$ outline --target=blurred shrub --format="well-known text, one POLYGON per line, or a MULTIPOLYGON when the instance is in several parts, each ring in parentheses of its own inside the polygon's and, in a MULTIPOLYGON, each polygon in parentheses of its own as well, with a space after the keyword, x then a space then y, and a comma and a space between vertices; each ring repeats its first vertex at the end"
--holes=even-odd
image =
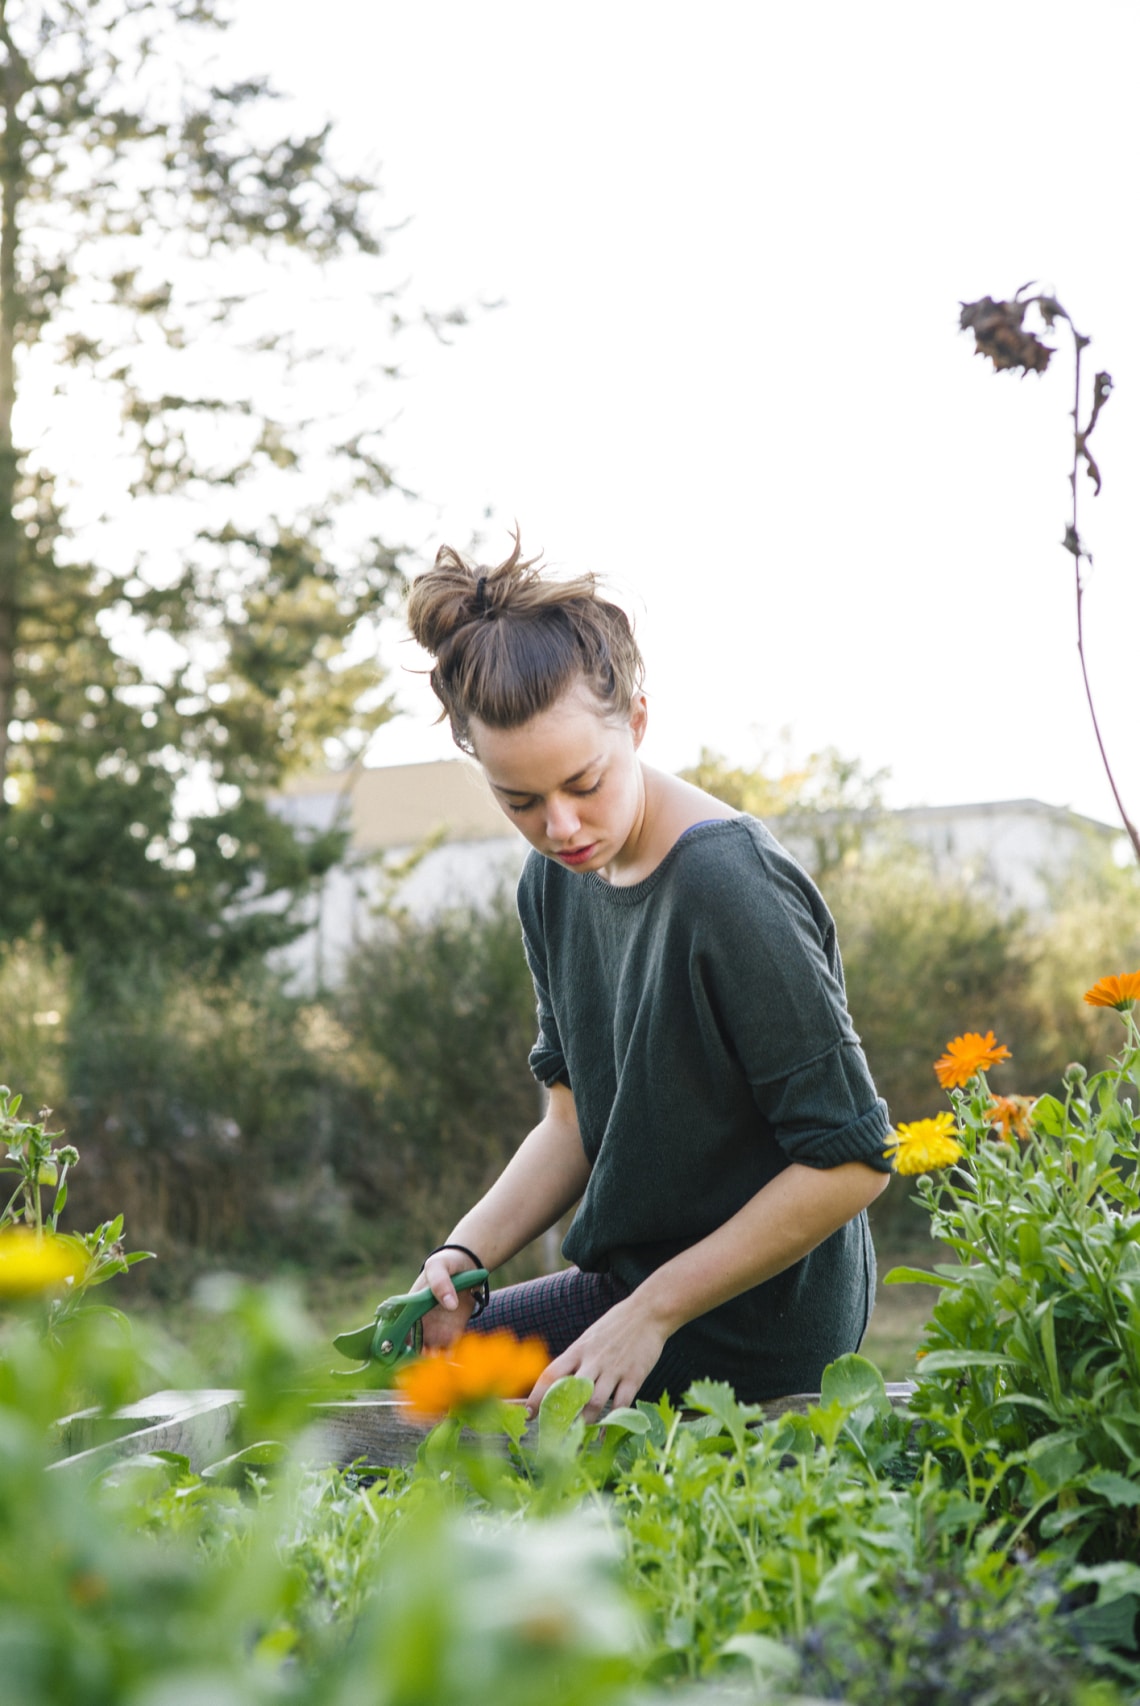
MULTIPOLYGON (((1108 1015, 1082 1005, 1081 994, 1102 974, 1140 966, 1140 873, 1090 855, 1053 888, 1048 912, 1003 914, 983 887, 937 875, 926 855, 903 842, 851 853, 824 881, 825 896, 837 922, 850 1008, 878 1087, 896 1121, 930 1117, 945 1104, 931 1065, 951 1038, 965 1031, 995 1029, 1013 1056, 990 1075, 997 1093, 1057 1093, 1068 1062, 1101 1056, 1115 1040, 1108 1015)), ((880 1197, 871 1215, 880 1242, 925 1235, 924 1218, 902 1188, 880 1197)))
MULTIPOLYGON (((413 1262, 487 1186, 538 1116, 541 1098, 525 1064, 534 1033, 534 1003, 512 898, 503 893, 486 912, 454 911, 426 922, 391 915, 350 960, 342 988, 320 999, 293 996, 274 973, 256 965, 227 980, 194 978, 147 958, 128 968, 77 970, 29 943, 0 953, 0 1080, 22 1091, 31 1110, 46 1104, 82 1157, 77 1185, 87 1222, 124 1212, 134 1240, 165 1258, 131 1283, 183 1287, 196 1265, 222 1256, 229 1265, 413 1262)), ((852 1013, 878 1085, 897 1121, 928 1117, 942 1106, 932 1064, 952 1035, 995 1028, 1014 1058, 993 1074, 998 1092, 1055 1092, 1069 1060, 1097 1058, 1111 1045, 1110 1016, 1082 1006, 1080 995, 1099 975, 1140 966, 1140 876, 1091 859, 1055 888, 1049 913, 1002 915, 983 889, 939 878, 918 850, 879 842, 876 849, 848 848, 822 882, 839 927, 852 1013)), ((903 1188, 881 1197, 873 1213, 881 1244, 927 1235, 903 1188)))
POLYGON ((967 1028, 1003 1026, 1018 999, 1013 953, 1023 926, 1020 915, 1003 918, 990 900, 967 884, 938 878, 922 854, 905 843, 846 861, 825 883, 826 899, 836 919, 851 1011, 878 1087, 895 1118, 914 1119, 939 1111, 944 1100, 931 1066, 950 1037, 967 1028))
POLYGON ((360 947, 348 966, 335 1015, 352 1040, 355 1074, 370 1097, 372 1119, 338 1138, 335 1165, 360 1210, 399 1220, 412 1248, 444 1237, 451 1224, 491 1183, 541 1112, 540 1093, 526 1062, 535 1034, 534 996, 512 897, 502 891, 485 912, 451 911, 425 923, 392 917, 375 940, 360 947))
POLYGON ((70 984, 68 963, 60 953, 48 951, 37 943, 20 942, 0 956, 0 1080, 24 1091, 27 1108, 60 1107, 65 1091, 70 984))
POLYGON ((0 1018, 14 1019, 0 1030, 0 1067, 8 1083, 25 1090, 29 1106, 47 1099, 55 1106, 54 1120, 80 1152, 78 1185, 85 1221, 123 1212, 136 1239, 178 1265, 159 1263, 146 1277, 154 1287, 184 1286, 194 1270, 191 1254, 242 1260, 334 1258, 354 1233, 329 1160, 335 1134, 348 1109, 363 1107, 323 1018, 286 994, 274 975, 256 966, 229 980, 192 979, 150 958, 85 976, 63 968, 45 985, 41 962, 23 948, 10 950, 0 964, 0 1018), (34 1022, 49 999, 58 1022, 46 1027, 34 1022))

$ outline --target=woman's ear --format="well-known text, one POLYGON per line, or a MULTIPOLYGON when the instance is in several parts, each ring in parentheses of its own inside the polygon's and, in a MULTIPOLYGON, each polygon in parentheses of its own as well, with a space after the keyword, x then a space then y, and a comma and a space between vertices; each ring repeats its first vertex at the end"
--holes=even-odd
POLYGON ((640 746, 646 732, 648 717, 647 697, 643 691, 635 695, 631 705, 629 724, 635 750, 640 746))

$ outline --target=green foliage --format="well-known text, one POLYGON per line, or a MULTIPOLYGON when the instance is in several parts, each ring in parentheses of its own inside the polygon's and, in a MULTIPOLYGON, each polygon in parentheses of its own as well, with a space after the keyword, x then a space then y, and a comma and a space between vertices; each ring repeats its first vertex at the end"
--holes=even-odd
MULTIPOLYGON (((289 771, 353 759, 390 711, 369 655, 368 633, 398 584, 397 551, 375 536, 374 511, 393 480, 378 451, 375 396, 393 372, 329 335, 346 292, 375 313, 388 294, 369 269, 382 250, 375 187, 334 167, 328 128, 305 134, 284 127, 264 79, 220 82, 210 52, 226 13, 213 3, 172 0, 41 0, 19 6, 0 3, 0 147, 4 185, 0 255, 0 937, 44 936, 97 966, 150 948, 197 965, 254 957, 296 932, 296 904, 343 849, 340 835, 302 837, 268 810, 267 798, 289 771), (326 305, 319 335, 307 351, 301 303, 316 296, 326 305), (23 413, 34 398, 47 412, 42 424, 23 413)), ((389 301, 384 329, 398 330, 404 318, 389 301)))
POLYGON ((73 1145, 55 1145, 62 1133, 46 1131, 45 1124, 51 1110, 42 1109, 36 1122, 19 1119, 22 1098, 0 1084, 0 1172, 15 1176, 16 1186, 0 1213, 0 1234, 7 1228, 19 1228, 41 1240, 45 1231, 53 1235, 60 1250, 71 1255, 76 1267, 65 1289, 48 1301, 47 1321, 53 1334, 82 1307, 88 1292, 153 1254, 145 1251, 126 1252, 122 1246, 123 1218, 121 1214, 100 1224, 92 1232, 58 1235, 59 1217, 68 1200, 68 1173, 81 1159, 73 1145), (44 1203, 45 1190, 51 1193, 50 1210, 44 1203))
POLYGON ((827 884, 827 901, 835 916, 843 957, 849 1004, 877 1086, 896 1117, 909 1120, 925 1116, 940 1106, 940 1093, 931 1066, 947 1039, 985 1016, 985 1027, 1002 1024, 1018 1002, 1016 952, 1024 925, 1022 917, 1003 917, 992 902, 966 883, 937 877, 922 853, 900 843, 862 856, 831 874, 827 884))
POLYGON ((502 893, 485 912, 446 913, 424 923, 396 917, 351 959, 335 1014, 352 1039, 355 1068, 371 1096, 372 1116, 369 1127, 348 1135, 338 1149, 336 1165, 361 1209, 400 1216, 410 1237, 437 1241, 440 1231, 489 1185, 540 1113, 539 1091, 526 1066, 534 1035, 534 999, 513 901, 502 893))
POLYGON ((829 1369, 818 1406, 768 1423, 712 1382, 694 1387, 685 1417, 663 1402, 613 1416, 605 1427, 582 1425, 585 1382, 553 1387, 533 1444, 516 1427, 463 1440, 449 1422, 430 1435, 411 1468, 337 1471, 306 1463, 302 1356, 306 1334, 288 1297, 234 1286, 209 1297, 218 1329, 241 1342, 248 1436, 269 1424, 288 1453, 259 1442, 196 1474, 176 1453, 121 1463, 92 1478, 73 1468, 49 1469, 49 1423, 79 1394, 111 1406, 134 1394, 143 1371, 121 1323, 79 1319, 53 1348, 25 1325, 9 1326, 0 1341, 0 1648, 6 1683, 27 1706, 209 1698, 247 1706, 271 1700, 310 1706, 351 1706, 364 1699, 402 1706, 552 1702, 554 1706, 647 1706, 667 1700, 789 1699, 810 1688, 851 1701, 956 1706, 964 1694, 1016 1706, 1123 1706, 1110 1686, 1099 1684, 1068 1607, 1074 1594, 1114 1605, 1123 1586, 1113 1575, 1017 1561, 906 1416, 893 1411, 875 1369, 856 1356, 829 1369))
POLYGON ((954 1254, 934 1272, 941 1293, 923 1338, 916 1408, 957 1447, 972 1481, 975 1462, 1002 1466, 990 1479, 988 1505, 1008 1526, 1006 1549, 1022 1539, 1058 1545, 1094 1565, 1110 1559, 1140 1564, 1137 1481, 1140 1464, 1140 1173, 1140 1039, 1132 1013, 1125 1011, 1126 1046, 1108 1068, 1091 1076, 1076 1064, 1067 1072, 1063 1099, 1044 1096, 1033 1106, 1031 1136, 1003 1141, 990 1134, 990 1093, 983 1073, 952 1094, 964 1156, 949 1173, 919 1177, 917 1193, 929 1212, 932 1231, 954 1254))
POLYGON ((767 753, 759 764, 749 767, 731 766, 723 756, 703 746, 696 764, 679 772, 681 777, 742 812, 761 818, 785 820, 778 827, 811 845, 807 863, 817 881, 839 866, 862 844, 865 822, 877 820, 882 812, 882 787, 888 772, 865 773, 859 761, 843 757, 834 746, 809 755, 801 765, 792 764, 786 753, 778 759, 767 753))

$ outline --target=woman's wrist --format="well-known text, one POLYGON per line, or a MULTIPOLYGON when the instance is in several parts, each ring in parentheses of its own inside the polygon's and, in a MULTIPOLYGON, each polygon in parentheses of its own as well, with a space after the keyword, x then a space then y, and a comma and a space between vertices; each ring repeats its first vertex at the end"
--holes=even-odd
POLYGON ((452 1251, 459 1252, 468 1258, 473 1268, 487 1268, 486 1264, 477 1253, 466 1245, 455 1241, 449 1241, 436 1247, 428 1253, 424 1260, 425 1264, 430 1257, 452 1251))

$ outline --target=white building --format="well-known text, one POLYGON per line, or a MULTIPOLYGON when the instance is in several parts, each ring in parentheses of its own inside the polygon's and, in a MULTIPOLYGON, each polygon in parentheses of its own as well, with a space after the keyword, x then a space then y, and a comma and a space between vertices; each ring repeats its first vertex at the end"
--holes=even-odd
POLYGON ((1049 906, 1051 886, 1084 861, 1099 860, 1123 841, 1122 830, 1063 808, 1030 799, 945 806, 918 806, 890 812, 848 814, 820 813, 813 819, 790 817, 774 821, 771 827, 785 846, 810 865, 813 834, 839 828, 859 830, 863 845, 873 849, 877 841, 900 835, 927 852, 937 874, 979 885, 1004 909, 1038 910, 1049 906))
MULTIPOLYGON (((279 955, 301 987, 313 989, 336 980, 347 953, 376 929, 379 908, 393 899, 413 917, 424 918, 446 907, 485 904, 501 885, 514 886, 528 845, 495 802, 477 765, 460 759, 315 775, 294 779, 276 805, 288 822, 322 831, 342 824, 352 831, 347 862, 330 872, 312 906, 312 927, 279 955)), ((815 835, 856 828, 865 847, 898 833, 927 850, 937 871, 979 884, 1005 908, 1047 906, 1050 884, 1083 858, 1113 847, 1121 834, 1111 826, 1032 799, 851 815, 821 814, 772 821, 778 838, 810 866, 815 835)))
POLYGON ((349 859, 329 872, 312 906, 312 928, 278 954, 279 961, 293 969, 299 986, 312 989, 336 981, 343 961, 357 943, 375 931, 380 908, 392 900, 415 918, 424 918, 446 907, 485 904, 502 884, 514 887, 528 845, 495 803, 477 764, 459 759, 311 775, 294 779, 274 805, 287 822, 321 831, 343 826, 350 828, 349 859))

